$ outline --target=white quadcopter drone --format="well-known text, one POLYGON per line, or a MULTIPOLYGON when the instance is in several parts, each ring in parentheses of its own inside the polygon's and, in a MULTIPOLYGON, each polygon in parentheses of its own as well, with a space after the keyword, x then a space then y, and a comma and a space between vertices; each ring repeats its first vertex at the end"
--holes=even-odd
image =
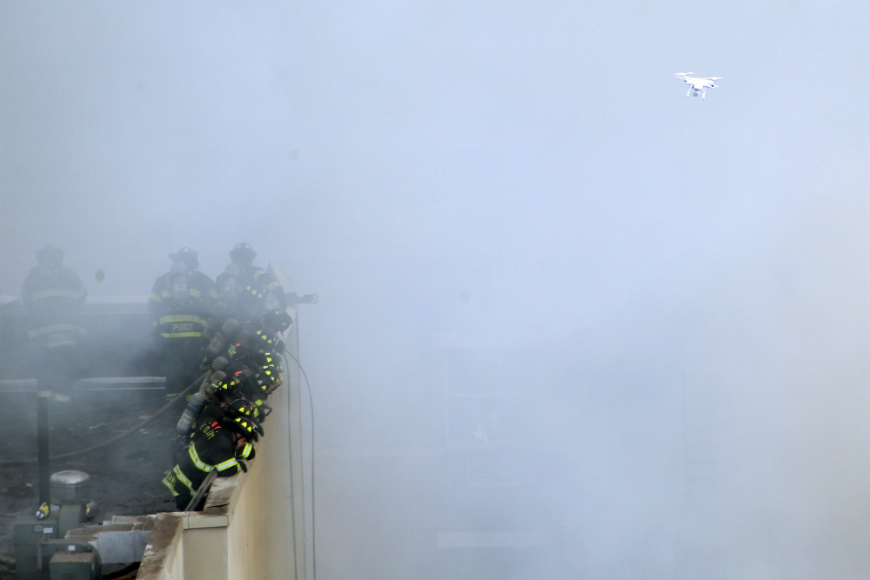
POLYGON ((689 89, 687 93, 687 99, 690 95, 696 97, 700 95, 704 101, 705 100, 707 88, 718 88, 714 81, 722 80, 720 77, 700 77, 688 76, 694 74, 691 72, 681 72, 674 75, 682 79, 685 83, 690 85, 689 89))

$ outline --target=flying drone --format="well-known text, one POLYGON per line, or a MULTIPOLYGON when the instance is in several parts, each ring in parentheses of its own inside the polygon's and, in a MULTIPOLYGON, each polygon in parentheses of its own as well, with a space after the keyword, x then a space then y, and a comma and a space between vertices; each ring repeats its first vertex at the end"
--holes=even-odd
POLYGON ((722 79, 719 77, 702 77, 688 76, 694 74, 691 72, 681 72, 674 75, 682 79, 686 84, 690 85, 687 94, 687 99, 690 95, 696 97, 700 95, 704 101, 705 100, 707 88, 718 88, 714 82, 722 79))

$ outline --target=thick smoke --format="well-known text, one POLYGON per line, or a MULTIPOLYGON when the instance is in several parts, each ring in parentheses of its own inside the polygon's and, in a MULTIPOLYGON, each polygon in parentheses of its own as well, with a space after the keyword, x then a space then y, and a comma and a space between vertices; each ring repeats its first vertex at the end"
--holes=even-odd
POLYGON ((318 564, 321 577, 673 578, 865 578, 868 565, 866 356, 868 338, 868 117, 864 103, 870 15, 863 5, 834 3, 522 3, 518 2, 0 3, 0 260, 0 294, 16 296, 38 246, 61 245, 95 300, 117 295, 144 296, 181 245, 198 249, 203 271, 216 277, 236 241, 249 241, 262 263, 280 261, 299 292, 317 292, 322 300, 299 315, 302 359, 313 385, 318 459, 318 564), (450 548, 457 535, 510 532, 536 548, 450 548), (724 77, 705 102, 687 97, 674 71, 724 77))

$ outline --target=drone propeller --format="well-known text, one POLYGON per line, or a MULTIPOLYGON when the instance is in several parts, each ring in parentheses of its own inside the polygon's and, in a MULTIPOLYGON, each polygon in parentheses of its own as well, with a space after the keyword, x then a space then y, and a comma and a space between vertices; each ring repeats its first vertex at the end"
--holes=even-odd
POLYGON ((722 80, 722 78, 720 77, 709 77, 709 80, 714 81, 722 80))
POLYGON ((684 76, 689 75, 694 73, 690 72, 678 72, 680 73, 675 73, 675 76, 684 76))

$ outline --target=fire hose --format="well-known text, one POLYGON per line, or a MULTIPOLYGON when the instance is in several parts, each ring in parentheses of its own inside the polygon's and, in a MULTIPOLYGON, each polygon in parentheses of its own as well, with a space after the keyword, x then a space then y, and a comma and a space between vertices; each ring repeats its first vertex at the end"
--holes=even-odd
MULTIPOLYGON (((87 448, 50 457, 51 460, 64 460, 84 455, 103 448, 115 443, 127 437, 136 432, 163 414, 174 406, 178 405, 181 401, 185 401, 187 395, 197 389, 209 373, 207 372, 202 375, 171 401, 165 405, 153 414, 138 423, 129 429, 111 438, 87 448)), ((34 458, 0 460, 0 467, 25 464, 36 463, 38 459, 34 458)))

